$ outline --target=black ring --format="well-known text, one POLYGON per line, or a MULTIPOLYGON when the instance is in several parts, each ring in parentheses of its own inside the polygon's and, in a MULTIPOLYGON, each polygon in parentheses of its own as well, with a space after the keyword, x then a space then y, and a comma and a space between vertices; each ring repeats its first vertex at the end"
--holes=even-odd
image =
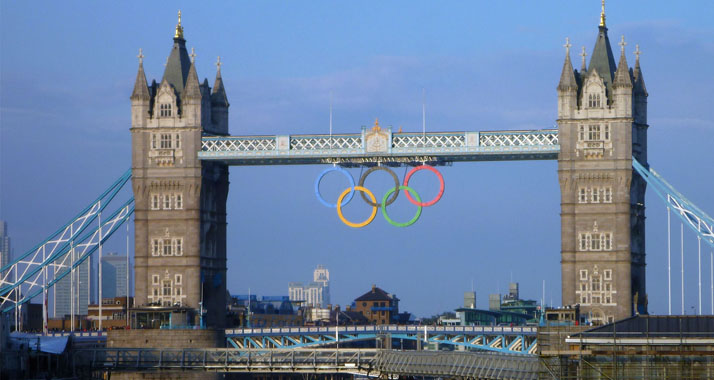
MULTIPOLYGON (((358 185, 364 187, 364 183, 368 175, 373 172, 377 170, 383 170, 388 172, 392 177, 395 183, 396 190, 391 197, 384 206, 388 206, 394 202, 398 196, 400 183, 398 177, 393 171, 386 167, 378 166, 373 166, 363 173, 361 177, 358 185)), ((363 192, 359 192, 361 196, 365 202, 374 207, 379 207, 382 205, 370 201, 363 192)))

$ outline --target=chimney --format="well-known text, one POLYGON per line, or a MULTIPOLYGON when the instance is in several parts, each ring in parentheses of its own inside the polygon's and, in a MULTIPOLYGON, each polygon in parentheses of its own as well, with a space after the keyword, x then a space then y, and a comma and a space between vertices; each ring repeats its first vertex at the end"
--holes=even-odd
POLYGON ((376 291, 376 286, 374 283, 372 286, 372 293, 375 293, 376 291))

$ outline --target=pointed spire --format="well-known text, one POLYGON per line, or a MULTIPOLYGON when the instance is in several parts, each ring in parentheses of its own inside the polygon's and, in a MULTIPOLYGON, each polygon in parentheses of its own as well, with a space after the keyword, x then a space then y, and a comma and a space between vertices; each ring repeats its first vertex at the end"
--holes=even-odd
POLYGON ((616 66, 609 39, 606 26, 604 24, 599 26, 598 34, 595 45, 593 49, 588 67, 588 72, 591 73, 595 69, 601 77, 607 89, 607 96, 609 97, 611 93, 612 83, 614 76, 616 66))
POLYGON ((180 96, 186 84, 187 79, 191 63, 185 44, 186 42, 183 36, 183 28, 181 24, 181 14, 179 10, 179 19, 173 41, 174 41, 172 49, 166 63, 162 81, 165 79, 168 83, 172 85, 178 95, 180 96))
POLYGON ((178 14, 178 22, 175 29, 175 33, 174 38, 177 39, 183 39, 183 29, 181 23, 181 12, 179 9, 178 14))
POLYGON ((620 43, 619 44, 621 47, 621 55, 615 75, 613 86, 615 87, 632 86, 632 82, 630 76, 629 68, 626 59, 625 51, 625 47, 627 44, 624 39, 624 34, 620 43))
POLYGON ((213 88, 212 92, 211 99, 213 105, 218 105, 228 107, 229 105, 226 94, 222 79, 221 70, 222 63, 219 55, 216 64, 217 68, 216 77, 213 88))
POLYGON ((648 96, 642 72, 640 66, 640 56, 641 52, 639 49, 639 45, 636 45, 635 56, 636 54, 636 62, 635 67, 633 71, 634 83, 634 91, 635 95, 641 95, 648 96))
POLYGON ((132 100, 150 100, 150 96, 145 73, 143 67, 143 60, 144 56, 141 48, 138 53, 137 57, 139 60, 139 66, 136 79, 134 88, 132 94, 130 98, 132 100))
POLYGON ((188 76, 185 87, 183 90, 182 95, 183 99, 194 98, 201 98, 201 94, 200 85, 195 66, 196 65, 192 63, 189 70, 188 76))
POLYGON ((562 46, 566 47, 566 55, 560 80, 558 87, 558 90, 564 91, 571 90, 577 90, 577 82, 574 74, 574 70, 571 62, 569 53, 571 45, 568 38, 566 38, 566 44, 562 46))
POLYGON ((587 55, 585 46, 582 46, 582 51, 580 55, 582 57, 581 70, 582 73, 585 73, 587 69, 586 62, 586 57, 587 55))
POLYGON ((606 25, 606 21, 605 23, 606 18, 605 13, 605 0, 602 0, 602 5, 600 18, 600 22, 599 26, 601 27, 605 27, 606 25))

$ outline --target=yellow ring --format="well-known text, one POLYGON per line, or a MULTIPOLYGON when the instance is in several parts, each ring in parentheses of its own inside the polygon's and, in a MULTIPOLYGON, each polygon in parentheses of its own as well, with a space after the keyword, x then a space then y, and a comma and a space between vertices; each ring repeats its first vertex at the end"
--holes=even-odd
MULTIPOLYGON (((339 197, 337 203, 337 212, 339 217, 343 223, 351 227, 356 228, 360 228, 365 226, 371 223, 375 217, 377 212, 378 208, 377 206, 373 206, 373 210, 371 214, 368 219, 361 223, 353 223, 349 221, 344 217, 342 213, 341 206, 342 201, 345 196, 352 191, 352 188, 347 188, 339 197)), ((360 186, 355 186, 353 190, 361 191, 369 196, 373 204, 377 204, 375 197, 371 191, 364 187, 360 186)))

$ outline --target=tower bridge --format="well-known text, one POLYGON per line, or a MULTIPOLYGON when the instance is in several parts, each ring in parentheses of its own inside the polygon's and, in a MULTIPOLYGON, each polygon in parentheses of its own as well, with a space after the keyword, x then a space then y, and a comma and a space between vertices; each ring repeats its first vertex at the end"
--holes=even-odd
MULTIPOLYGON (((0 299, 3 313, 15 310, 39 294, 46 298, 50 288, 95 252, 109 236, 134 215, 135 303, 138 309, 156 307, 185 320, 173 323, 222 329, 225 325, 226 263, 226 203, 229 187, 229 166, 322 164, 340 166, 445 165, 463 161, 557 160, 561 200, 561 267, 563 304, 576 305, 598 325, 647 312, 645 269, 645 191, 648 184, 703 243, 714 246, 714 221, 649 167, 647 156, 647 93, 638 50, 633 68, 626 60, 624 36, 620 44, 619 60, 616 64, 603 14, 589 63, 575 70, 570 59, 570 43, 566 41, 563 68, 557 88, 558 128, 526 131, 481 131, 458 127, 456 132, 401 133, 375 125, 352 134, 230 136, 228 126, 229 102, 218 62, 214 86, 198 80, 194 54, 188 55, 180 18, 162 79, 148 83, 144 69, 142 52, 131 98, 132 166, 109 189, 43 242, 0 269, 0 299), (111 211, 108 205, 130 179, 134 197, 111 211), (193 311, 185 314, 172 313, 179 309, 193 311)), ((419 330, 397 327, 393 330, 291 331, 228 331, 228 338, 235 350, 319 346, 333 342, 327 337, 336 332, 336 340, 357 340, 384 332, 406 339, 419 339, 419 330)), ((486 349, 533 354, 533 330, 471 330, 432 332, 430 341, 486 349)), ((142 353, 114 351, 115 364, 142 363, 142 353)), ((229 351, 201 352, 204 360, 223 361, 225 367, 234 356, 229 351)), ((168 355, 176 365, 176 352, 168 355)), ((250 365, 238 360, 237 367, 250 365)), ((156 358, 154 352, 143 358, 156 358)))

